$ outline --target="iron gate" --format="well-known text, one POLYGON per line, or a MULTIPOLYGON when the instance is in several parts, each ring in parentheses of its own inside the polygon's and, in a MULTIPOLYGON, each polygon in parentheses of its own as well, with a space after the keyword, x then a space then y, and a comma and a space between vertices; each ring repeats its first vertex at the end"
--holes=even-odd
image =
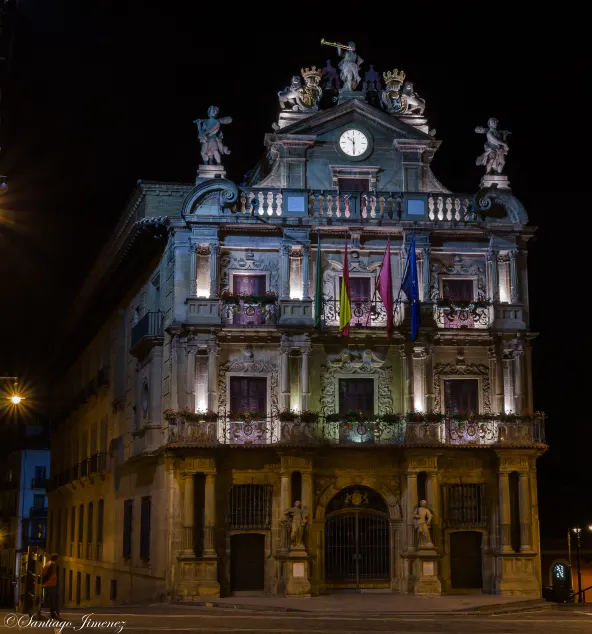
POLYGON ((389 521, 387 516, 367 510, 339 512, 326 519, 325 544, 326 578, 328 582, 338 582, 359 585, 371 582, 390 580, 390 552, 389 521))

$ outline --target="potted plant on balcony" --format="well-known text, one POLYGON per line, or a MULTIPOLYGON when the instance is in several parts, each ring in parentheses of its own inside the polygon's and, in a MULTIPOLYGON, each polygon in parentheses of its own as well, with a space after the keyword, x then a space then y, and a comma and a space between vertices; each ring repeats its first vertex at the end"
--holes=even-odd
POLYGON ((402 414, 394 413, 390 412, 392 413, 388 413, 382 414, 379 418, 380 422, 391 424, 401 422, 402 418, 402 414))
POLYGON ((278 412, 278 419, 282 422, 294 422, 298 420, 298 414, 293 410, 284 409, 278 412))
POLYGON ((300 415, 300 421, 303 423, 316 423, 319 418, 319 412, 311 410, 303 410, 300 415))
POLYGON ((262 412, 255 410, 251 411, 237 412, 230 412, 229 417, 230 421, 235 422, 244 422, 248 424, 255 422, 260 421, 266 418, 266 415, 262 412))

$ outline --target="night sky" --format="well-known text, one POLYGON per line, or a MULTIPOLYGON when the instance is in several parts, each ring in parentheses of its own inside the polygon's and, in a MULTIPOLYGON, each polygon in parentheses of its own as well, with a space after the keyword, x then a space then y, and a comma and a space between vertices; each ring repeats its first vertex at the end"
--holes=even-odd
MULTIPOLYGON (((568 36, 554 13, 552 24, 537 14, 522 22, 495 6, 481 15, 435 9, 422 2, 422 13, 358 16, 340 28, 335 15, 324 20, 318 9, 305 15, 263 23, 232 13, 229 3, 207 9, 208 4, 142 1, 21 0, 11 73, 3 88, 0 173, 8 175, 10 191, 0 200, 0 278, 2 289, 0 372, 20 375, 31 391, 29 402, 43 414, 44 384, 64 318, 89 269, 139 179, 192 183, 199 156, 193 119, 205 117, 208 106, 215 103, 234 122, 225 128, 225 140, 233 153, 224 160, 230 178, 239 182, 263 152, 263 137, 278 116, 277 94, 302 67, 338 61, 334 49, 319 46, 321 36, 331 41, 356 41, 359 54, 380 72, 402 67, 427 103, 426 115, 443 143, 432 164, 435 175, 453 192, 475 192, 483 169, 474 166, 484 140, 473 129, 495 115, 503 129, 511 130, 507 175, 538 231, 529 253, 532 329, 540 334, 535 344, 535 407, 548 412, 547 435, 551 449, 540 461, 539 486, 543 532, 563 534, 569 524, 592 520, 592 479, 590 468, 591 422, 583 396, 588 394, 586 363, 578 355, 589 351, 583 280, 588 236, 572 243, 571 217, 578 224, 588 213, 587 146, 580 129, 590 126, 577 113, 587 98, 579 84, 590 74, 577 66, 585 45, 573 28, 568 36)), ((263 5, 250 4, 250 11, 264 15, 263 5)))

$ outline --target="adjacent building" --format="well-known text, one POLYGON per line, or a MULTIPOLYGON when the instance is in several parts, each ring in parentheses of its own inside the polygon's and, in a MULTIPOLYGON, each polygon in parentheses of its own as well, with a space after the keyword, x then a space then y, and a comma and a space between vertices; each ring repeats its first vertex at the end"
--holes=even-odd
POLYGON ((49 446, 49 436, 45 425, 26 425, 22 423, 2 421, 6 424, 19 429, 4 430, 5 449, 1 452, 0 481, 0 605, 7 607, 14 607, 18 601, 16 581, 20 573, 20 554, 26 552, 29 546, 45 548, 47 525, 47 509, 46 491, 49 478, 50 457, 49 446))
POLYGON ((280 96, 281 114, 265 138, 266 152, 241 186, 228 180, 220 162, 226 151, 221 128, 233 124, 214 107, 198 125, 203 158, 195 184, 140 182, 90 274, 74 311, 70 331, 80 347, 56 375, 62 414, 52 444, 52 489, 49 495, 49 549, 61 553, 64 605, 92 605, 225 595, 246 589, 278 596, 310 596, 345 588, 378 588, 427 595, 466 589, 508 595, 541 596, 536 459, 546 449, 542 416, 532 413, 531 343, 526 257, 534 230, 502 171, 508 146, 494 119, 487 124, 485 153, 478 160, 487 169, 476 194, 454 194, 438 181, 429 165, 440 144, 424 115, 425 104, 401 71, 368 72, 358 84, 358 57, 351 46, 341 66, 343 87, 333 67, 305 69, 280 96), (414 239, 421 315, 419 335, 412 341, 410 301, 393 305, 376 291, 389 241, 392 295, 397 298, 414 239), (347 261, 351 318, 348 337, 340 328, 346 308, 341 290, 347 261))

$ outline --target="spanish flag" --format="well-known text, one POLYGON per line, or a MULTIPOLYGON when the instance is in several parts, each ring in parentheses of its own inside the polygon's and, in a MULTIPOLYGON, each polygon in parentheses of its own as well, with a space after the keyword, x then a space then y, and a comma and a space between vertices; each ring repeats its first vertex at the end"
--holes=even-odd
POLYGON ((342 332, 343 336, 349 336, 349 326, 351 319, 350 283, 347 244, 347 235, 346 233, 343 273, 340 292, 340 329, 342 332))

